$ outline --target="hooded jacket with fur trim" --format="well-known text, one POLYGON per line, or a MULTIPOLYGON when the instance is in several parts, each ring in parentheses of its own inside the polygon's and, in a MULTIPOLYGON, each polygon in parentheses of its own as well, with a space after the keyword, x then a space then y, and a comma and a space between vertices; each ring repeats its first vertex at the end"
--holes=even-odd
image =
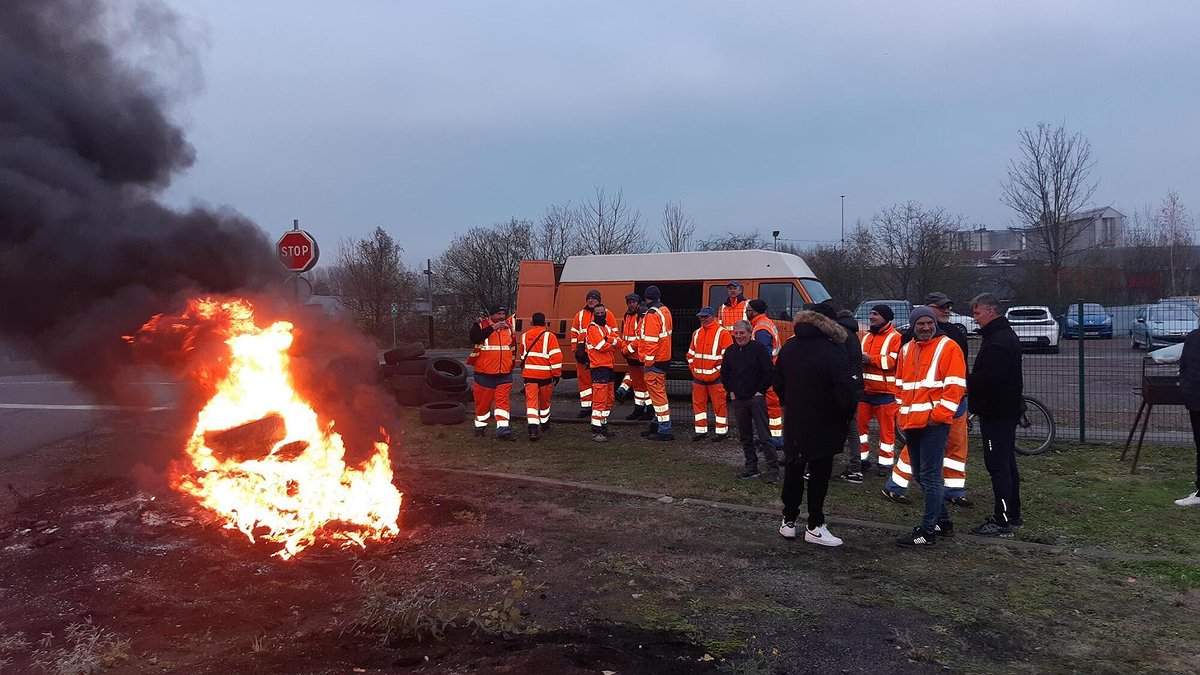
POLYGON ((804 461, 832 456, 843 451, 847 425, 857 406, 857 389, 844 344, 848 333, 833 320, 814 312, 802 311, 795 316, 795 335, 785 343, 778 356, 773 386, 784 407, 784 451, 789 462, 804 461))

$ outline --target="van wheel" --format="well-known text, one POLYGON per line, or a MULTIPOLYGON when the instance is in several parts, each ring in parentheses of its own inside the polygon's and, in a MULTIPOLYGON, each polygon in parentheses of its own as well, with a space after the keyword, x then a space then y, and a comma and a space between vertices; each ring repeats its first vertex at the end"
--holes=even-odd
POLYGON ((429 425, 455 425, 463 423, 466 419, 466 408, 463 403, 453 402, 433 402, 425 404, 420 408, 419 417, 422 424, 429 425))

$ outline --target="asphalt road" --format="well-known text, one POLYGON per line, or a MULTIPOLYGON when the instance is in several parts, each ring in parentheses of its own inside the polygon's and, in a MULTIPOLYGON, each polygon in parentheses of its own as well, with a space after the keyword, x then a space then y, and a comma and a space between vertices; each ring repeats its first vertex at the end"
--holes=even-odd
POLYGON ((146 406, 128 407, 101 404, 71 382, 59 376, 41 372, 30 362, 5 361, 0 364, 0 458, 15 457, 56 441, 81 434, 121 416, 169 410, 173 407, 175 385, 149 376, 136 382, 136 387, 145 387, 150 404, 146 406))

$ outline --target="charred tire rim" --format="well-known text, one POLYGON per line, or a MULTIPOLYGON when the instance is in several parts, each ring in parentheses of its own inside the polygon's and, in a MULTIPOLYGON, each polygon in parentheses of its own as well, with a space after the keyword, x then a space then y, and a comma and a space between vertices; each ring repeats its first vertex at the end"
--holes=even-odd
POLYGON ((384 352, 383 357, 386 364, 391 365, 395 365, 406 359, 413 359, 424 355, 425 351, 424 345, 419 342, 412 342, 403 344, 394 349, 384 352))
POLYGON ((394 364, 383 364, 380 367, 385 377, 399 375, 413 375, 424 376, 430 360, 428 357, 420 356, 411 359, 407 359, 394 364))
POLYGON ((466 408, 463 403, 455 402, 432 402, 421 406, 419 414, 421 423, 428 425, 454 425, 463 423, 466 419, 466 408))
POLYGON ((425 374, 426 380, 433 387, 443 389, 451 385, 460 385, 466 381, 467 372, 466 365, 456 359, 448 358, 434 358, 429 361, 425 374))

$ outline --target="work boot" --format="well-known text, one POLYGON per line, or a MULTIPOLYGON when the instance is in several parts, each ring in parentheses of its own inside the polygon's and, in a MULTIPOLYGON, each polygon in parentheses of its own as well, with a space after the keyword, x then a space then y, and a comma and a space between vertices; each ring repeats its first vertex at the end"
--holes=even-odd
POLYGON ((671 441, 675 441, 676 437, 671 433, 665 434, 658 432, 648 437, 648 440, 655 441, 661 441, 666 442, 671 441))
POLYGON ((644 437, 648 437, 654 435, 658 433, 658 423, 655 421, 651 421, 647 429, 643 431, 640 435, 644 437))
POLYGON ((476 427, 474 430, 474 436, 476 437, 483 438, 486 434, 486 427, 476 427))
POLYGON ((699 442, 705 440, 708 436, 707 432, 702 433, 697 431, 692 438, 692 442, 699 442))
POLYGON ((603 432, 603 428, 598 425, 592 425, 591 428, 592 435, 591 437, 593 441, 598 442, 607 442, 608 438, 603 432))
POLYGON ((635 405, 632 412, 623 419, 630 421, 635 421, 641 419, 644 411, 644 406, 635 405))
POLYGON ((614 397, 615 401, 619 403, 623 403, 628 397, 630 392, 627 389, 619 388, 615 391, 614 397))
POLYGON ((713 443, 718 443, 724 441, 729 438, 729 433, 715 433, 709 441, 713 443))
POLYGON ((656 421, 656 416, 652 405, 648 405, 643 407, 642 419, 646 421, 656 421))
POLYGON ((528 431, 529 441, 534 442, 538 441, 540 436, 539 427, 538 425, 528 425, 528 431))
POLYGON ((587 407, 582 407, 577 415, 577 418, 582 419, 590 418, 592 413, 592 406, 585 406, 587 407))
POLYGON ((618 436, 616 432, 611 430, 606 422, 601 428, 604 436, 611 438, 618 436))
POLYGON ((499 434, 497 436, 497 440, 503 442, 513 442, 516 440, 514 435, 510 432, 499 434))

